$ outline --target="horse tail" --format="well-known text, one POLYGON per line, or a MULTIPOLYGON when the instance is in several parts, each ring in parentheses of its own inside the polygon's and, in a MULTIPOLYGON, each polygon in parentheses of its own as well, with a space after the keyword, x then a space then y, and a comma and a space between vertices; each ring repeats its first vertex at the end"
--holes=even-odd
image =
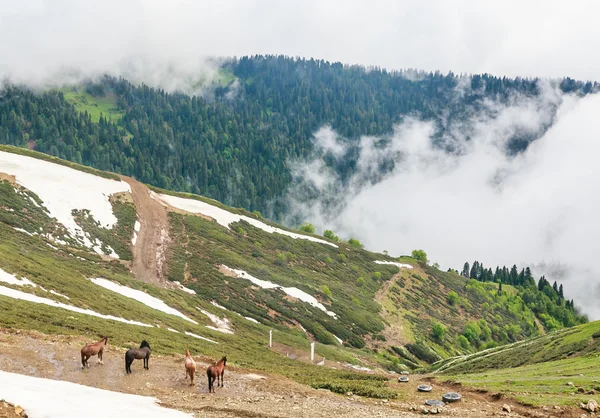
POLYGON ((85 356, 83 348, 81 351, 81 358, 82 368, 86 367, 85 366, 85 356))

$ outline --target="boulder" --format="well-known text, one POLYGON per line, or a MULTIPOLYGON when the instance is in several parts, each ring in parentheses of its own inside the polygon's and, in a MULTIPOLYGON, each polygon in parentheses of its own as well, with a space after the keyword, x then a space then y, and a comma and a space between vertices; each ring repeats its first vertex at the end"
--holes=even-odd
POLYGON ((508 413, 512 412, 511 411, 511 406, 507 404, 505 404, 502 406, 502 410, 508 413))

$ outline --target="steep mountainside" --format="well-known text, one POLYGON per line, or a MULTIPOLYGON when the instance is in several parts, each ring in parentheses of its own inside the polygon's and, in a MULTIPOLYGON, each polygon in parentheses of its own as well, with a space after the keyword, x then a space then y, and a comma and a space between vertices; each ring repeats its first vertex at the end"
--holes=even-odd
MULTIPOLYGON (((0 148, 0 282, 0 303, 4 326, 40 330, 53 333, 104 334, 109 327, 113 342, 120 344, 141 338, 152 338, 159 352, 174 352, 189 344, 214 357, 225 344, 238 364, 264 369, 269 362, 294 366, 281 372, 287 375, 307 365, 284 356, 306 358, 309 341, 317 341, 317 355, 340 364, 350 363, 398 371, 422 366, 450 356, 545 333, 535 314, 510 285, 500 293, 495 283, 478 283, 451 272, 446 273, 406 256, 398 259, 364 250, 358 242, 346 243, 284 228, 243 210, 230 208, 208 198, 152 189, 130 178, 117 176, 18 148, 0 148), (274 330, 275 344, 271 349, 264 346, 270 328, 274 330)), ((307 373, 299 380, 320 386, 319 380, 307 373)))
MULTIPOLYGON (((536 80, 499 78, 487 75, 459 77, 452 74, 401 72, 390 72, 377 68, 367 69, 322 61, 269 56, 254 56, 223 62, 215 84, 206 89, 204 97, 191 97, 184 94, 171 94, 145 86, 135 86, 126 81, 107 78, 100 83, 35 94, 24 88, 7 85, 0 94, 0 142, 30 148, 75 162, 134 177, 143 182, 159 187, 201 194, 234 206, 260 211, 278 220, 287 209, 279 199, 290 182, 289 159, 308 157, 313 147, 310 137, 322 126, 329 125, 349 141, 350 149, 342 164, 331 161, 331 168, 346 178, 355 171, 358 140, 362 135, 389 135, 394 125, 410 115, 436 121, 440 135, 447 121, 459 119, 476 110, 486 98, 506 102, 514 95, 537 96, 541 92, 536 80)), ((584 94, 597 91, 598 85, 565 79, 559 85, 563 91, 584 94)), ((511 140, 508 152, 522 151, 534 137, 518 133, 511 140)), ((379 167, 383 174, 399 162, 392 156, 379 167)))

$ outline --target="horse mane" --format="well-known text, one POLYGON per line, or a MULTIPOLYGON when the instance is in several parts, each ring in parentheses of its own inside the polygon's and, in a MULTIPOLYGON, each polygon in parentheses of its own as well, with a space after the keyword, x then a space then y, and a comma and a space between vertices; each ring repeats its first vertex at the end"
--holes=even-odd
POLYGON ((218 365, 222 363, 226 363, 227 359, 226 356, 223 356, 219 361, 214 364, 217 365, 218 365))
POLYGON ((140 346, 140 348, 142 348, 146 347, 150 349, 150 347, 149 343, 145 340, 143 340, 140 346))

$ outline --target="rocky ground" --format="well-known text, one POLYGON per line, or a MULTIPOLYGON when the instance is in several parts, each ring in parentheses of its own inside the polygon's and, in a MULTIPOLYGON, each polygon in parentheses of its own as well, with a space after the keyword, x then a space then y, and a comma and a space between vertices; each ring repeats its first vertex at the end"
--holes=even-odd
MULTIPOLYGON (((514 417, 580 417, 583 410, 546 408, 537 409, 521 406, 509 400, 433 382, 427 376, 410 376, 410 383, 397 383, 406 387, 403 400, 373 400, 350 395, 343 396, 324 390, 315 390, 279 376, 256 372, 235 367, 235 359, 229 359, 232 365, 225 370, 224 388, 218 388, 216 394, 209 394, 204 370, 210 359, 195 357, 198 364, 195 387, 185 380, 184 356, 151 356, 149 371, 143 371, 142 361, 135 361, 132 367, 133 373, 127 377, 124 371, 123 359, 124 349, 109 345, 104 354, 104 365, 97 364, 95 357, 89 360, 91 368, 82 370, 80 363, 80 348, 88 341, 80 337, 60 336, 47 336, 29 332, 12 333, 0 332, 0 370, 40 377, 63 380, 109 390, 156 397, 164 406, 194 413, 196 417, 366 417, 417 417, 423 414, 424 401, 428 399, 441 399, 442 394, 449 391, 460 391, 463 396, 463 400, 440 409, 427 408, 428 413, 438 413, 442 416, 469 417, 507 416, 514 417), (422 383, 433 384, 434 388, 431 394, 416 392, 416 386, 422 383)), ((0 417, 17 417, 14 407, 0 402, 0 417)))

